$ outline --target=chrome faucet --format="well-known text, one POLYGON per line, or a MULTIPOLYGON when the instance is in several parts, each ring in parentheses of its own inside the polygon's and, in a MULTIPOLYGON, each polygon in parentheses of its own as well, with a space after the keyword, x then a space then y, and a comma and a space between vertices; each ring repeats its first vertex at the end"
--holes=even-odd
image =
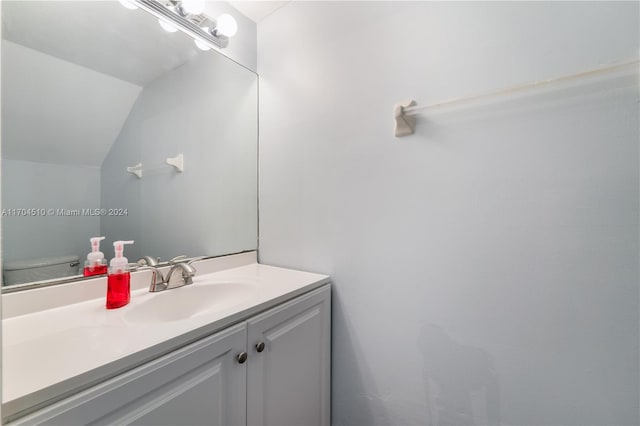
POLYGON ((205 257, 188 258, 182 255, 169 260, 170 270, 164 278, 157 262, 153 262, 154 259, 146 256, 139 260, 137 270, 150 270, 153 272, 149 289, 150 292, 157 292, 179 287, 193 283, 193 278, 197 270, 190 264, 205 257))
POLYGON ((173 288, 194 283, 193 282, 193 277, 196 272, 195 268, 189 264, 192 262, 180 262, 172 265, 166 278, 165 282, 168 288, 173 288), (181 279, 174 279, 172 282, 172 278, 176 270, 180 270, 181 274, 181 279), (171 285, 176 281, 182 284, 178 285, 171 285))

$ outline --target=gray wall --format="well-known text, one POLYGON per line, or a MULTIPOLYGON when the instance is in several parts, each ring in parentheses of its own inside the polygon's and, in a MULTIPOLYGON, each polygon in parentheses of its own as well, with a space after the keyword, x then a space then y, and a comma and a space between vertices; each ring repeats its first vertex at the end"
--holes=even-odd
MULTIPOLYGON (((1 163, 3 188, 2 195, 2 207, 6 209, 18 208, 71 209, 94 209, 100 206, 100 169, 96 167, 88 167, 68 165, 60 165, 3 159, 1 163)), ((77 255, 82 261, 90 249, 89 238, 100 234, 100 218, 96 216, 59 216, 54 214, 45 216, 6 216, 2 218, 3 228, 4 261, 20 260, 63 255, 77 255)))
POLYGON ((132 261, 143 255, 159 256, 165 259, 181 254, 194 255, 219 255, 254 249, 257 245, 257 75, 212 52, 204 52, 195 59, 156 80, 144 88, 115 143, 103 163, 101 171, 101 208, 127 207, 128 217, 103 217, 101 224, 102 234, 108 236, 109 242, 104 253, 114 253, 110 242, 120 239, 134 239, 137 243, 125 250, 125 255, 132 261), (126 172, 126 167, 141 163, 145 166, 162 165, 166 158, 181 153, 185 156, 185 172, 178 173, 167 167, 147 173, 140 179, 126 172))
POLYGON ((3 128, 3 158, 53 164, 99 167, 126 119, 142 87, 94 70, 6 40, 2 40, 3 96, 2 118, 6 124, 3 128))
MULTIPOLYGON (((4 208, 85 209, 100 208, 100 166, 142 88, 113 77, 2 39, 3 101, 2 117, 5 121, 3 128, 2 175, 4 186, 2 200, 4 208)), ((89 238, 100 233, 100 218, 93 216, 58 216, 54 214, 46 217, 3 217, 4 234, 3 238, 5 261, 22 260, 63 255, 78 255, 82 261, 90 249, 89 238)))
POLYGON ((392 105, 410 97, 424 104, 580 71, 638 54, 638 3, 585 3, 291 2, 258 25, 258 68, 260 76, 260 260, 264 263, 328 273, 334 278, 333 353, 333 424, 554 424, 639 424, 638 207, 638 95, 622 88, 629 80, 609 81, 524 99, 421 118, 416 135, 398 140, 392 136, 392 105))

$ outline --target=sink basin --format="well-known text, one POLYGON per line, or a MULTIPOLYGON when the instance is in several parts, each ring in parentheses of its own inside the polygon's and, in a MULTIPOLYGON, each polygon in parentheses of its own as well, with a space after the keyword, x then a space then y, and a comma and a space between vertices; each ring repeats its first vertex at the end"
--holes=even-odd
POLYGON ((225 311, 251 299, 255 292, 255 284, 239 282, 220 282, 216 283, 197 283, 174 289, 164 291, 153 294, 151 298, 137 305, 132 305, 124 316, 127 321, 139 323, 150 323, 180 321, 199 315, 216 311, 225 311))

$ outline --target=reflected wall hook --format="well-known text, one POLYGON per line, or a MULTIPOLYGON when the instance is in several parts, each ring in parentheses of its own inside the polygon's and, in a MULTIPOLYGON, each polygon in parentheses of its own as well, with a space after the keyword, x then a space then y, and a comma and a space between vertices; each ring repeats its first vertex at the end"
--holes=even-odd
POLYGON ((127 172, 133 174, 140 179, 143 175, 143 171, 157 170, 158 169, 164 168, 168 165, 174 168, 178 172, 180 173, 184 171, 184 158, 183 154, 179 154, 174 157, 170 157, 165 160, 165 164, 147 167, 143 167, 142 163, 138 163, 136 166, 127 167, 127 172))
POLYGON ((184 158, 183 154, 178 154, 177 156, 168 158, 166 159, 166 163, 169 165, 173 166, 177 171, 178 172, 183 172, 184 170, 184 158))
POLYGON ((142 163, 138 163, 137 165, 131 167, 127 167, 127 172, 131 173, 138 177, 138 178, 142 178, 142 163))

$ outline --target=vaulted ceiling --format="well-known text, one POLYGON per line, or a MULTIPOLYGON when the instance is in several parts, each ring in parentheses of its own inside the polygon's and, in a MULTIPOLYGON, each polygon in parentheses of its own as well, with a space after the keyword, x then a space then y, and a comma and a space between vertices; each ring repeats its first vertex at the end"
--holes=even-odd
POLYGON ((144 86, 196 56, 199 52, 189 37, 181 33, 168 34, 161 29, 156 20, 141 10, 127 10, 115 1, 2 1, 2 123, 2 158, 70 165, 99 166, 118 135, 133 105, 144 86))

